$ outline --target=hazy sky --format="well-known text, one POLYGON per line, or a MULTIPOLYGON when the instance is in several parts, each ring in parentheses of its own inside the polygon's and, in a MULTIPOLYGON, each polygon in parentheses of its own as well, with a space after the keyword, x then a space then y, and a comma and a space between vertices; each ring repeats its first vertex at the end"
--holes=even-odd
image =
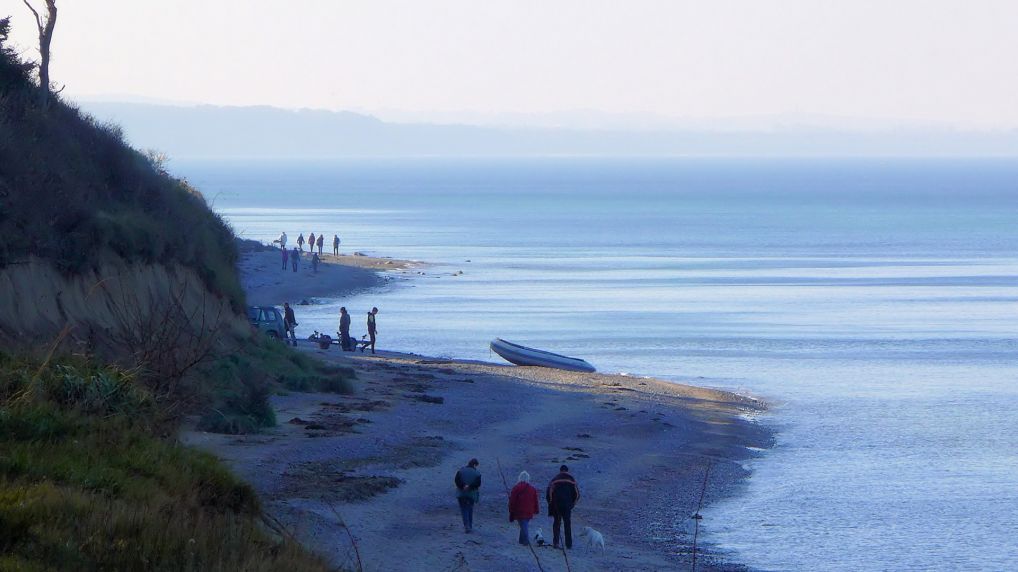
MULTIPOLYGON (((837 116, 937 122, 976 128, 1018 127, 1018 0, 900 1, 826 0, 668 0, 415 1, 267 0, 61 0, 51 75, 71 96, 126 95, 204 103, 358 110, 439 117, 590 110, 609 113, 651 114, 692 121, 749 116, 837 116)), ((15 38, 22 47, 34 46, 34 24, 20 0, 2 0, 3 12, 14 15, 15 38)))

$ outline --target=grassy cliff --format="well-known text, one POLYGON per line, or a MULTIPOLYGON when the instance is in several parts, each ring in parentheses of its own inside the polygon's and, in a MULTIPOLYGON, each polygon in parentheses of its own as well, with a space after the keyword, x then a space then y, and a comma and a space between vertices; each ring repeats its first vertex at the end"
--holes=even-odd
POLYGON ((97 261, 97 253, 108 251, 129 262, 176 263, 196 271, 210 291, 227 297, 239 312, 243 306, 243 294, 234 269, 237 256, 232 231, 207 206, 202 196, 184 181, 171 177, 161 169, 158 160, 126 146, 121 130, 116 125, 99 123, 58 99, 45 107, 39 106, 38 88, 30 79, 30 69, 0 44, 0 137, 0 236, 0 266, 20 263, 33 256, 52 261, 60 269, 69 273, 81 272, 97 261))
POLYGON ((244 296, 235 267, 237 252, 233 233, 187 182, 166 174, 158 158, 129 148, 117 126, 101 124, 56 97, 43 107, 30 67, 6 46, 8 21, 0 19, 0 236, 0 406, 0 570, 325 570, 325 565, 272 527, 253 492, 211 456, 178 445, 176 435, 181 421, 195 418, 201 428, 238 434, 276 423, 267 396, 280 389, 349 391, 350 371, 328 367, 250 332, 244 317, 244 296))

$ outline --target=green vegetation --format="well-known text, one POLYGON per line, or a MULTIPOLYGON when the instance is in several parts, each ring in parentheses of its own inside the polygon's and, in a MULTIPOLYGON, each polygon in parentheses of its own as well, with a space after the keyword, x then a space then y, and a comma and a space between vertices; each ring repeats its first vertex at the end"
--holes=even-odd
POLYGON ((93 569, 136 570, 324 570, 328 567, 295 544, 271 537, 260 524, 261 512, 253 491, 235 478, 212 456, 183 447, 164 435, 173 435, 171 421, 161 415, 154 398, 129 372, 73 359, 43 365, 0 355, 0 570, 93 569))
MULTIPOLYGON (((207 205, 201 195, 186 183, 165 173, 160 157, 143 155, 126 144, 117 126, 99 123, 55 97, 45 106, 38 97, 38 87, 31 78, 32 67, 6 46, 8 20, 0 19, 0 234, 0 269, 34 255, 51 261, 70 274, 97 266, 106 252, 129 262, 178 263, 197 271, 211 292, 227 297, 238 314, 244 310, 244 297, 236 271, 237 245, 231 229, 207 205)), ((266 398, 281 387, 294 390, 349 391, 352 371, 326 366, 261 337, 232 342, 210 328, 194 333, 195 315, 169 300, 165 308, 138 313, 143 304, 127 298, 114 313, 121 324, 113 341, 123 355, 115 356, 136 368, 138 380, 156 396, 163 414, 199 413, 203 429, 233 433, 251 432, 276 423, 266 398)))
POLYGON ((267 401, 269 395, 282 389, 298 391, 315 391, 339 393, 351 393, 351 380, 355 373, 348 368, 331 365, 308 357, 279 342, 265 337, 258 336, 245 345, 245 351, 222 357, 215 361, 201 377, 210 384, 205 387, 212 392, 208 397, 214 404, 203 415, 199 423, 199 429, 227 433, 251 433, 261 428, 275 425, 275 416, 267 401))
POLYGON ((234 269, 237 256, 233 233, 225 222, 208 208, 203 197, 183 180, 172 177, 163 170, 160 159, 144 155, 127 145, 119 126, 100 123, 54 96, 44 107, 30 75, 32 67, 24 63, 6 45, 8 22, 0 19, 0 216, 0 268, 31 256, 46 258, 68 273, 82 272, 97 263, 102 252, 111 252, 128 261, 178 263, 196 271, 211 291, 227 297, 238 312, 244 308, 244 296, 234 269))
MULTIPOLYGON (((267 397, 283 389, 349 392, 352 371, 322 364, 261 336, 235 340, 216 327, 193 327, 194 317, 174 299, 156 311, 126 299, 114 312, 122 327, 110 337, 119 350, 113 357, 131 368, 99 363, 95 356, 62 356, 41 361, 0 353, 0 570, 327 570, 325 564, 295 543, 269 534, 254 490, 238 480, 212 456, 179 445, 175 437, 184 416, 198 415, 200 428, 231 433, 251 432, 276 423, 267 397)), ((54 96, 44 105, 32 80, 32 68, 6 46, 9 20, 0 18, 0 234, 0 269, 39 256, 70 275, 97 267, 110 255, 130 263, 179 264, 197 272, 208 290, 227 299, 238 314, 244 310, 244 297, 235 268, 237 250, 233 233, 187 182, 167 175, 158 156, 141 154, 127 145, 118 126, 99 123, 54 96)))

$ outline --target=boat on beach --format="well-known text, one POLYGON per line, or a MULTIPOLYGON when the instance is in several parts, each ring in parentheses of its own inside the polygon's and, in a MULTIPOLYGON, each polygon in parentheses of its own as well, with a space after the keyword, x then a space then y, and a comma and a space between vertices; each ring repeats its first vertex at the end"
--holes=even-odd
POLYGON ((525 366, 536 366, 583 372, 596 372, 595 368, 583 359, 570 357, 524 346, 510 342, 500 338, 497 338, 490 343, 491 350, 506 360, 516 365, 525 366))

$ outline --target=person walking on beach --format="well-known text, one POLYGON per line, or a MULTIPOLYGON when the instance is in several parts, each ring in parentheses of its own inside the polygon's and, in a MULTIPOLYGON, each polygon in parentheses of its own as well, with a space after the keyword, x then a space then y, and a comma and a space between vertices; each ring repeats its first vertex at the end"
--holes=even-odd
POLYGON ((377 307, 373 307, 367 316, 367 327, 370 340, 370 344, 372 354, 375 354, 375 345, 377 332, 376 321, 376 316, 378 312, 377 307))
POLYGON ((292 267, 293 272, 297 272, 301 256, 300 251, 295 246, 291 252, 290 256, 292 267))
POLYGON ((311 264, 312 264, 313 271, 316 275, 320 261, 320 258, 318 253, 313 253, 311 264))
POLYGON ((556 549, 562 546, 560 540, 560 529, 564 524, 565 540, 565 549, 572 549, 571 518, 571 512, 580 496, 577 481, 569 472, 568 466, 560 465, 560 471, 552 480, 548 486, 546 493, 546 501, 548 505, 548 515, 553 517, 553 544, 556 549))
POLYGON ((295 319, 294 313, 288 302, 284 302, 284 325, 286 330, 286 334, 293 346, 297 346, 297 343, 295 335, 295 328, 298 324, 295 319))
POLYGON ((289 256, 289 251, 285 247, 281 249, 282 257, 282 270, 284 271, 287 269, 289 256))
POLYGON ((302 233, 298 235, 297 244, 301 252, 303 249, 303 245, 305 241, 303 234, 302 233))
POLYGON ((339 331, 341 343, 341 349, 344 351, 352 351, 351 344, 350 332, 351 318, 345 307, 340 307, 340 314, 339 331))
POLYGON ((319 256, 323 254, 322 249, 323 251, 324 241, 324 234, 320 234, 317 239, 317 244, 319 256))
POLYGON ((338 236, 339 235, 334 235, 333 242, 333 254, 336 256, 340 255, 339 254, 339 250, 340 240, 338 236))
POLYGON ((518 482, 509 493, 509 520, 518 522, 520 531, 519 536, 519 544, 524 545, 530 545, 528 525, 531 519, 540 512, 538 500, 538 490, 530 484, 530 474, 526 471, 522 471, 518 477, 518 482))
POLYGON ((469 461, 467 465, 458 470, 455 476, 454 482, 457 489, 457 499, 460 507, 465 533, 471 533, 473 526, 473 512, 474 506, 479 500, 479 489, 481 485, 481 475, 478 469, 479 461, 475 458, 469 461))
POLYGON ((316 235, 312 232, 309 236, 308 240, 309 252, 314 252, 316 244, 316 235))

